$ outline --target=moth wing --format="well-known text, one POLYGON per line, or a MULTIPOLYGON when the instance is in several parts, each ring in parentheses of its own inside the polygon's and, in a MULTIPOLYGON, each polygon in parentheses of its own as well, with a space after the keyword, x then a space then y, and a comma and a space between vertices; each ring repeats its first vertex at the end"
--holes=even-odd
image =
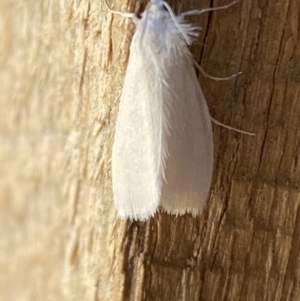
POLYGON ((161 181, 159 181, 160 165, 159 160, 161 156, 161 141, 159 138, 161 135, 161 104, 155 100, 162 98, 160 94, 161 88, 157 86, 158 84, 155 68, 149 64, 149 57, 145 57, 143 53, 135 49, 138 45, 133 41, 132 43, 130 56, 124 82, 116 125, 115 135, 112 154, 112 174, 114 202, 121 218, 127 218, 144 220, 155 213, 159 204, 161 185, 161 181))
POLYGON ((169 76, 170 90, 173 92, 174 98, 172 102, 172 108, 169 119, 170 127, 170 134, 167 138, 168 152, 168 156, 166 162, 165 176, 166 180, 162 187, 161 204, 166 211, 175 214, 182 214, 189 212, 195 215, 200 214, 207 199, 209 194, 211 184, 213 169, 213 137, 211 119, 207 105, 196 76, 191 58, 187 56, 177 60, 176 70, 169 69, 168 78, 169 76))
MULTIPOLYGON (((159 203, 169 212, 177 214, 188 212, 195 214, 200 213, 208 196, 211 183, 213 167, 213 144, 211 120, 205 100, 196 77, 190 53, 173 19, 164 11, 165 17, 155 10, 139 21, 131 46, 130 56, 123 87, 116 126, 116 130, 112 156, 112 170, 114 201, 120 217, 144 220, 155 213, 159 203)), ((193 27, 182 25, 183 30, 193 30, 193 27)))

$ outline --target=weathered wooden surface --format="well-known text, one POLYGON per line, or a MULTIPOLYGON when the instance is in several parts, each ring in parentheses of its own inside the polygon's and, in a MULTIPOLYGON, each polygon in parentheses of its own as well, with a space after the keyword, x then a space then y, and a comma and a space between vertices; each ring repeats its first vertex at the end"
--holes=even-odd
MULTIPOLYGON (((300 4, 298 0, 282 1, 246 0, 228 10, 190 19, 203 27, 199 43, 192 48, 195 57, 210 74, 221 77, 242 69, 243 75, 233 81, 215 82, 199 77, 213 117, 229 125, 256 133, 255 137, 245 136, 214 126, 215 148, 215 171, 211 197, 201 217, 195 219, 190 216, 176 217, 159 213, 147 223, 127 222, 118 220, 112 201, 110 166, 110 157, 118 106, 133 27, 129 20, 109 14, 102 1, 41 1, 3 0, 0 4, 0 215, 0 300, 202 300, 300 301, 300 194, 299 125, 300 101, 300 65, 299 24, 300 4)), ((176 11, 209 6, 209 1, 192 1, 169 2, 176 11)), ((135 10, 139 8, 139 4, 112 1, 114 8, 135 10)), ((229 1, 214 1, 215 7, 229 1)))

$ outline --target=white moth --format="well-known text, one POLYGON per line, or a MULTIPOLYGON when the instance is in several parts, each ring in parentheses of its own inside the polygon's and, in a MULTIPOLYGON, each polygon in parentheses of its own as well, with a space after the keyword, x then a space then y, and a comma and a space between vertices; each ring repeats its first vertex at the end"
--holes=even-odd
POLYGON ((160 0, 151 0, 148 6, 139 19, 132 13, 126 13, 111 11, 127 17, 131 17, 136 26, 130 49, 130 55, 120 102, 112 154, 112 174, 114 202, 120 217, 133 219, 144 220, 154 215, 160 205, 169 213, 178 214, 191 213, 195 215, 200 214, 209 194, 211 184, 213 168, 213 139, 211 119, 206 102, 196 76, 193 64, 193 59, 188 47, 198 35, 199 28, 184 22, 185 16, 228 7, 239 1, 235 1, 226 6, 208 9, 191 11, 175 16, 168 4, 160 0))

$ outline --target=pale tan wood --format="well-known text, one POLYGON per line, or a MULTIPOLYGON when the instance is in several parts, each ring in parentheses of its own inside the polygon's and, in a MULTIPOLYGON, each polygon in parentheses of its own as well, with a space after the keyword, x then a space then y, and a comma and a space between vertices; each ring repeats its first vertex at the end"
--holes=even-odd
MULTIPOLYGON (((299 191, 300 169, 299 151, 300 75, 299 19, 300 5, 299 0, 279 1, 263 1, 246 0, 228 10, 190 19, 203 27, 198 43, 192 47, 193 54, 207 72, 215 76, 224 76, 242 70, 240 78, 222 83, 199 78, 213 118, 243 130, 255 132, 255 137, 245 136, 214 126, 215 150, 215 170, 211 197, 202 215, 195 219, 190 216, 174 217, 161 212, 146 223, 121 221, 117 218, 112 199, 110 163, 111 150, 120 94, 128 57, 133 27, 130 21, 118 16, 112 16, 101 1, 39 1, 3 0, 0 4, 0 131, 0 300, 142 300, 295 301, 300 300, 300 195, 299 191)), ((176 12, 209 6, 209 1, 169 1, 176 12)), ((140 3, 112 1, 115 9, 139 10, 140 3)), ((222 0, 213 5, 229 3, 222 0)))

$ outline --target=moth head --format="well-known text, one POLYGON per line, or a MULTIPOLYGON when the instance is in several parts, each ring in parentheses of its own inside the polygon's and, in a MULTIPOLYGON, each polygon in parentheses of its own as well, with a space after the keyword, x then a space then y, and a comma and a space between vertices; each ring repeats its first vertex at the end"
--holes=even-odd
POLYGON ((156 8, 161 10, 165 8, 164 1, 160 0, 150 0, 150 5, 156 7, 156 8))

